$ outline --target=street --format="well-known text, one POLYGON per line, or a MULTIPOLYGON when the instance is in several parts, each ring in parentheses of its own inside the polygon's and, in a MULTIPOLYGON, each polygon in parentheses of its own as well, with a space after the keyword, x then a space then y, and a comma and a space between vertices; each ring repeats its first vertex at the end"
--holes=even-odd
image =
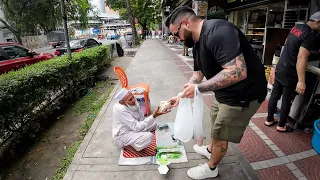
MULTIPOLYGON (((55 48, 54 48, 50 46, 47 47, 39 48, 33 50, 37 53, 47 53, 54 54, 55 48)), ((118 41, 121 41, 124 48, 124 41, 125 41, 123 37, 119 37, 121 38, 117 40, 108 40, 106 39, 100 40, 97 41, 100 42, 104 45, 106 45, 114 43, 118 41)))

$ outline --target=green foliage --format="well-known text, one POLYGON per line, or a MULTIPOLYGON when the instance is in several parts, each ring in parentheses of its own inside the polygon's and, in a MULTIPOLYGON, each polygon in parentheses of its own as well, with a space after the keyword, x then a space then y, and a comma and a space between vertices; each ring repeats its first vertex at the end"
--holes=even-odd
POLYGON ((71 26, 68 26, 68 33, 70 37, 74 38, 75 34, 75 28, 71 26))
MULTIPOLYGON (((6 19, 0 18, 0 21, 14 34, 20 44, 21 42, 21 36, 28 35, 37 35, 39 32, 39 26, 43 29, 45 33, 55 30, 57 27, 62 25, 61 7, 61 0, 0 0, 0 6, 4 13, 6 19)), ((88 22, 88 12, 92 9, 88 1, 89 0, 69 0, 69 2, 66 2, 66 8, 67 12, 68 20, 75 20, 79 21, 82 27, 86 27, 88 22)))
POLYGON ((78 141, 74 143, 69 147, 68 147, 66 155, 59 166, 59 167, 55 172, 55 173, 51 179, 54 180, 62 180, 68 168, 71 163, 76 152, 80 146, 81 142, 82 141, 78 141))
MULTIPOLYGON (((133 16, 138 18, 139 23, 144 29, 148 26, 153 24, 157 24, 161 22, 161 0, 130 0, 130 5, 132 9, 133 16)), ((123 0, 106 0, 106 4, 112 8, 112 9, 119 10, 119 13, 122 19, 128 20, 128 16, 126 8, 125 1, 123 0)))
POLYGON ((107 81, 100 81, 102 82, 98 82, 95 86, 95 88, 90 91, 82 98, 75 104, 73 109, 76 114, 82 114, 86 112, 91 112, 95 110, 94 105, 95 107, 95 104, 99 99, 100 98, 102 93, 101 89, 103 89, 106 87, 110 87, 111 85, 111 83, 107 81))
POLYGON ((81 143, 82 140, 85 136, 91 127, 94 121, 100 110, 108 98, 113 88, 113 84, 109 81, 101 81, 103 82, 98 82, 94 88, 90 91, 88 95, 84 96, 81 100, 77 102, 74 108, 75 112, 79 114, 86 113, 88 113, 87 119, 85 121, 82 125, 79 131, 79 132, 81 136, 81 140, 74 143, 67 149, 67 153, 61 162, 58 169, 57 169, 55 173, 51 179, 54 180, 62 180, 68 168, 71 163, 76 151, 81 143), (106 90, 104 89, 107 88, 106 90))
POLYGON ((28 66, 20 70, 7 73, 0 76, 0 136, 1 138, 9 134, 16 133, 28 136, 33 136, 37 131, 39 126, 37 122, 39 118, 49 115, 59 109, 61 104, 67 99, 74 99, 78 97, 79 93, 83 92, 94 83, 95 76, 100 70, 111 62, 110 50, 109 46, 98 46, 100 47, 91 48, 81 52, 72 54, 74 59, 70 60, 65 56, 59 57, 28 66))
POLYGON ((113 85, 109 82, 104 86, 108 87, 108 88, 105 94, 101 96, 101 94, 97 91, 94 93, 99 94, 99 99, 94 102, 96 103, 91 103, 91 104, 90 108, 85 111, 89 113, 89 114, 85 122, 81 127, 80 131, 80 135, 83 137, 86 135, 91 126, 98 114, 100 110, 108 98, 112 90, 113 85))

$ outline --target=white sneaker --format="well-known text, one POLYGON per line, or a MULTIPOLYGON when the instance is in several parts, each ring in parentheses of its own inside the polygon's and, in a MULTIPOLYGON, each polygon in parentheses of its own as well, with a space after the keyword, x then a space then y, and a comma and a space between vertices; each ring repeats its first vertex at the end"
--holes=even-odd
POLYGON ((201 147, 197 144, 196 143, 193 147, 194 151, 199 154, 204 156, 208 158, 206 159, 210 159, 211 157, 211 153, 209 153, 207 149, 209 147, 207 146, 201 146, 201 147))
POLYGON ((215 170, 211 170, 206 162, 205 164, 197 166, 192 168, 187 171, 188 176, 193 179, 198 180, 204 179, 217 177, 218 175, 218 167, 217 165, 215 170))

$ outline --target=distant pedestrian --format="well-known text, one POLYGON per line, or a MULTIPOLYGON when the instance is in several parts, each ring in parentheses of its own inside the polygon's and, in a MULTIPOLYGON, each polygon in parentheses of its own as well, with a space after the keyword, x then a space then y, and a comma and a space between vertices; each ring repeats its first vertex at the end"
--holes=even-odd
POLYGON ((154 39, 155 35, 155 31, 153 29, 151 33, 152 33, 152 39, 154 39))
POLYGON ((184 44, 183 47, 183 56, 189 56, 188 51, 188 46, 187 48, 184 44))

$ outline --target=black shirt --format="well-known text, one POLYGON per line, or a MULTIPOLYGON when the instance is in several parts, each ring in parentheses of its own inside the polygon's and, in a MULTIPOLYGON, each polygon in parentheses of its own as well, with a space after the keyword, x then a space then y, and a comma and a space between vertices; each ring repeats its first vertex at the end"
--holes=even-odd
POLYGON ((193 47, 194 65, 194 71, 202 70, 201 71, 208 80, 224 69, 221 66, 233 60, 242 53, 246 62, 247 70, 247 78, 231 86, 215 91, 215 96, 218 102, 233 106, 237 106, 246 107, 252 101, 258 99, 261 103, 265 99, 267 92, 267 83, 263 64, 256 54, 243 33, 235 26, 232 23, 222 20, 215 19, 204 21, 199 40, 193 47))
POLYGON ((295 87, 298 81, 298 78, 296 68, 297 58, 299 51, 300 47, 303 47, 308 50, 314 50, 316 43, 316 33, 306 24, 300 24, 292 28, 286 40, 283 51, 280 57, 280 59, 276 67, 276 80, 280 81, 283 86, 295 87))

